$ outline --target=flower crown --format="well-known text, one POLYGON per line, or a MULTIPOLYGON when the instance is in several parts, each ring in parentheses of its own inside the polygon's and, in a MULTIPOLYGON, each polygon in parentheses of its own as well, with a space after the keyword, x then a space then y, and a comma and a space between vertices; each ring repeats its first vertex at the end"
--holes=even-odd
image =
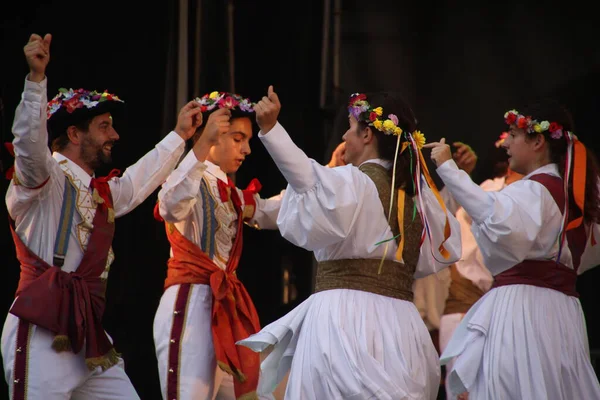
MULTIPOLYGON (((399 121, 395 114, 390 114, 384 118, 383 108, 379 107, 373 108, 366 99, 368 97, 364 94, 357 93, 350 95, 348 110, 358 121, 362 121, 382 132, 387 135, 394 135, 399 136, 404 132, 398 125, 399 121)), ((418 130, 410 134, 420 150, 425 143, 425 136, 418 130)), ((403 143, 401 153, 408 146, 408 138, 404 137, 407 141, 403 143)))
POLYGON ((95 107, 100 103, 107 101, 117 101, 123 103, 125 102, 117 97, 117 96, 106 91, 100 93, 96 91, 89 91, 81 88, 76 90, 70 89, 60 88, 58 94, 48 103, 47 110, 47 118, 50 119, 59 109, 64 108, 68 113, 72 113, 77 109, 85 107, 90 110, 95 107))
POLYGON ((255 104, 248 99, 236 94, 225 92, 214 91, 209 94, 206 94, 200 98, 195 99, 201 106, 201 112, 210 111, 216 107, 221 108, 227 108, 231 110, 235 110, 237 106, 242 112, 254 112, 254 106, 255 104))
POLYGON ((518 111, 514 110, 507 111, 504 115, 505 122, 509 125, 515 124, 519 129, 525 129, 527 133, 542 133, 546 131, 550 131, 550 137, 554 139, 559 139, 564 136, 572 133, 568 131, 564 131, 562 126, 558 123, 554 122, 543 121, 539 122, 530 116, 522 116, 518 111))

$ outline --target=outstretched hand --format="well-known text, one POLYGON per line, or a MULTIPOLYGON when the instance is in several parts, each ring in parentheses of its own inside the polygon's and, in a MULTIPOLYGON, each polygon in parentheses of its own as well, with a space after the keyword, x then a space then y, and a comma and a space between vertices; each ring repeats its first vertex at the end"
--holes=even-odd
POLYGON ((430 142, 422 147, 427 148, 433 149, 431 151, 431 159, 436 165, 438 167, 446 161, 451 159, 452 155, 450 150, 450 146, 445 143, 445 138, 441 138, 440 142, 430 142))
POLYGON ((45 70, 49 62, 50 56, 50 46, 52 38, 51 34, 46 34, 43 38, 36 34, 32 34, 29 39, 28 43, 24 47, 24 52, 30 71, 28 78, 30 81, 37 82, 41 82, 45 77, 45 70))
POLYGON ((197 101, 193 100, 182 107, 179 113, 177 124, 174 130, 183 140, 188 140, 193 136, 196 130, 202 123, 203 119, 202 120, 201 106, 197 101))
POLYGON ((268 94, 261 99, 254 107, 256 115, 256 120, 263 135, 267 133, 276 125, 281 106, 278 96, 274 91, 272 84, 268 89, 268 94))

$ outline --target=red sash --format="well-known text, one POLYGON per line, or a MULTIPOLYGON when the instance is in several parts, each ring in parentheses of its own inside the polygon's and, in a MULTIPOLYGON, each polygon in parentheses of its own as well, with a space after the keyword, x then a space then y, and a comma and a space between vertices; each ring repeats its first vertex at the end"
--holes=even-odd
POLYGON ((21 273, 15 301, 9 312, 22 319, 46 329, 56 334, 52 347, 57 351, 70 350, 77 354, 85 346, 86 365, 92 370, 99 366, 106 369, 118 362, 118 356, 101 324, 105 306, 105 282, 99 277, 105 269, 109 250, 114 234, 114 223, 109 222, 109 215, 112 210, 112 202, 107 179, 94 179, 94 184, 103 200, 97 207, 93 223, 93 228, 82 260, 75 272, 67 273, 58 267, 49 265, 29 249, 22 241, 15 231, 14 221, 10 220, 11 231, 16 248, 16 254, 21 266, 21 273))
MULTIPOLYGON (((236 273, 242 251, 243 215, 240 198, 231 181, 228 186, 218 185, 222 200, 227 201, 230 195, 238 215, 238 223, 236 236, 225 271, 218 267, 209 256, 200 249, 197 245, 186 238, 170 223, 165 223, 167 236, 171 246, 173 255, 168 261, 167 277, 165 281, 165 289, 173 285, 198 284, 210 285, 213 294, 211 327, 215 353, 218 366, 234 377, 234 387, 236 398, 257 399, 256 390, 258 383, 260 363, 260 354, 234 343, 260 331, 259 318, 253 303, 243 284, 238 279, 236 273)), ((246 205, 254 207, 253 192, 260 190, 260 184, 254 179, 250 187, 243 192, 246 205)), ((159 204, 157 203, 154 214, 157 219, 161 220, 158 210, 159 204)), ((170 369, 176 369, 175 365, 170 369)))
MULTIPOLYGON (((576 288, 577 271, 587 240, 584 223, 568 231, 566 235, 569 249, 572 255, 574 270, 556 261, 547 260, 526 260, 495 276, 493 287, 515 284, 525 284, 553 289, 570 296, 579 297, 576 288)), ((545 186, 552 196, 558 207, 563 213, 565 201, 563 179, 547 174, 537 174, 528 178, 538 182, 545 186)), ((569 222, 579 217, 581 212, 574 207, 570 207, 568 218, 569 222)))

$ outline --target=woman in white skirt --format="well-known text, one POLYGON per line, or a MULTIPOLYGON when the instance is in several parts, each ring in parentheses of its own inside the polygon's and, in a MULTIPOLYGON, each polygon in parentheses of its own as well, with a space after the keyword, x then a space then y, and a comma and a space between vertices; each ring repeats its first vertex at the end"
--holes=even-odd
POLYGON ((572 123, 567 110, 552 102, 544 102, 525 110, 507 112, 504 117, 511 130, 503 145, 509 156, 509 165, 511 169, 526 176, 498 192, 487 192, 472 182, 468 176, 457 169, 443 140, 425 146, 432 148, 431 157, 437 165, 437 172, 454 197, 472 218, 471 228, 486 266, 494 276, 494 285, 466 314, 442 355, 442 364, 456 357, 449 379, 449 386, 455 396, 479 400, 544 399, 555 400, 600 399, 600 385, 591 365, 584 317, 575 287, 577 275, 600 263, 600 246, 595 243, 600 237, 600 199, 598 195, 598 170, 595 158, 572 133, 572 123))
POLYGON ((238 344, 258 351, 270 351, 261 366, 262 381, 258 391, 270 392, 285 375, 289 373, 285 398, 290 400, 379 399, 435 399, 439 390, 440 374, 439 359, 427 329, 412 301, 411 289, 414 278, 434 273, 456 261, 460 255, 460 229, 456 220, 446 209, 426 170, 420 151, 425 139, 416 129, 416 120, 409 106, 399 97, 386 93, 351 95, 349 107, 349 130, 344 134, 346 166, 327 168, 310 159, 297 147, 277 120, 280 104, 276 94, 269 87, 269 93, 256 106, 257 121, 261 129, 259 136, 288 183, 277 221, 281 234, 295 245, 313 251, 319 264, 314 294, 289 313, 238 344))

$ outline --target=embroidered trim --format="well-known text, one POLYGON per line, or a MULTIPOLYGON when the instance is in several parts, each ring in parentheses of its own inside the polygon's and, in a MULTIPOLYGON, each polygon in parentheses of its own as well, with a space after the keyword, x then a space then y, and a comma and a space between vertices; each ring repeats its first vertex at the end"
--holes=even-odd
POLYGON ((167 399, 174 400, 179 399, 180 367, 181 353, 182 349, 181 342, 185 328, 188 307, 191 296, 191 284, 181 284, 179 288, 174 307, 171 332, 169 342, 169 346, 167 378, 167 399))
POLYGON ((13 372, 13 395, 12 400, 25 400, 27 397, 28 369, 29 347, 32 327, 30 323, 20 318, 17 332, 14 367, 13 372))

